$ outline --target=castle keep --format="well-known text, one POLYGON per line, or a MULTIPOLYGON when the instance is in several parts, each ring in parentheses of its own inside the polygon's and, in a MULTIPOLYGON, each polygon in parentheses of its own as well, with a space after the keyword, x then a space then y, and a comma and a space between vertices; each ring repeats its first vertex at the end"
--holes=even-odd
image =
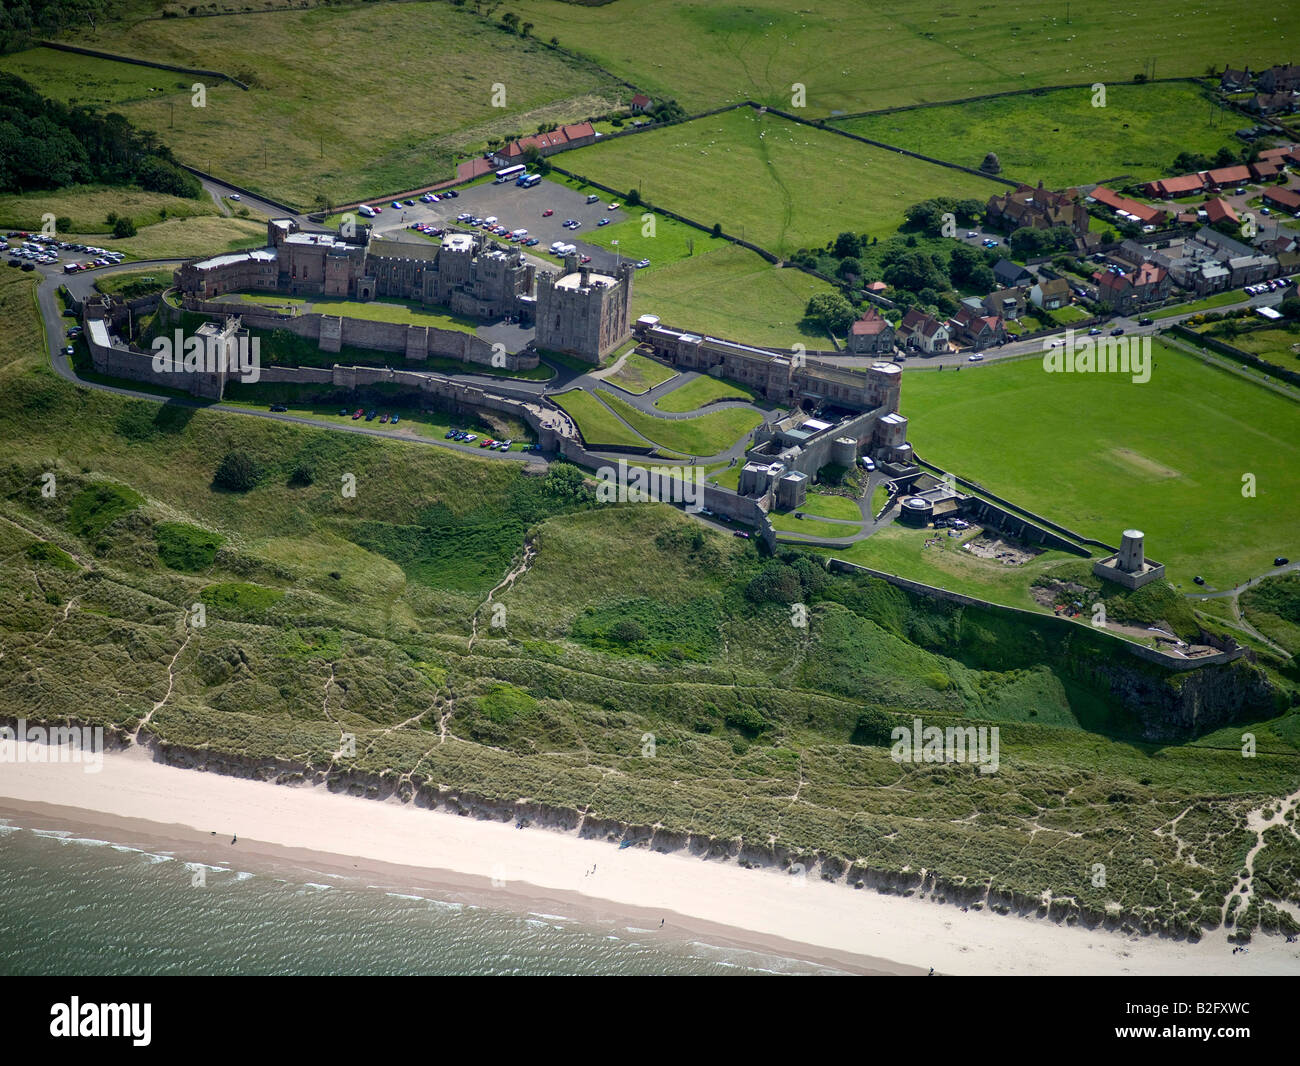
POLYGON ((183 296, 203 300, 241 291, 269 291, 291 296, 317 296, 361 300, 395 298, 444 307, 456 313, 485 319, 531 316, 534 269, 519 250, 466 233, 450 233, 440 246, 422 241, 377 239, 367 225, 342 225, 337 233, 302 232, 294 221, 281 219, 268 222, 268 247, 252 251, 222 255, 182 265, 176 273, 176 285, 183 296))
POLYGON ((566 256, 565 271, 561 276, 543 271, 537 278, 536 315, 536 343, 539 348, 558 351, 596 363, 619 347, 630 336, 631 279, 635 269, 628 263, 620 263, 614 275, 599 273, 580 266, 577 255, 566 256))

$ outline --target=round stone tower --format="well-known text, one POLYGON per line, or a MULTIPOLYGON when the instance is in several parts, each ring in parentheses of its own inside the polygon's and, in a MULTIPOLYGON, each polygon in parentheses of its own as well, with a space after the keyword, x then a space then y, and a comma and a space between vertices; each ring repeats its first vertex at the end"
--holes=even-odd
POLYGON ((1144 564, 1144 535, 1142 531, 1135 529, 1126 529, 1123 534, 1117 561, 1119 570, 1131 573, 1135 573, 1141 570, 1144 564))

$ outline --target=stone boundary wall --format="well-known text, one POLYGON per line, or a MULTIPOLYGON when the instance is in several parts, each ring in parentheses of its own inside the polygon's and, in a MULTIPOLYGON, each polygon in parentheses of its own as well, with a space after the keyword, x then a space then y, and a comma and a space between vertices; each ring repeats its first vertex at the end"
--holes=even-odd
POLYGON ((249 86, 243 82, 223 72, 199 68, 193 68, 137 58, 85 47, 47 40, 38 40, 37 46, 111 61, 143 66, 156 69, 224 80, 248 92, 249 86))
POLYGON ((922 459, 914 453, 913 458, 917 464, 939 474, 951 477, 955 483, 965 486, 973 492, 1010 509, 1020 515, 1026 517, 1050 530, 1081 544, 1099 547, 1111 553, 1118 552, 1119 547, 1091 538, 1085 537, 1061 525, 1043 517, 989 491, 977 483, 970 481, 943 469, 922 459))
MULTIPOLYGON (((916 110, 944 107, 1009 97, 1041 95, 1049 92, 1073 89, 1092 89, 1093 82, 1033 87, 1029 89, 1008 90, 954 99, 905 105, 873 110, 836 115, 828 118, 829 123, 916 110)), ((1141 84, 1180 83, 1205 84, 1205 79, 1195 77, 1184 76, 1149 79, 1141 84)), ((1120 84, 1127 85, 1136 83, 1111 80, 1108 87, 1120 84)))
MULTIPOLYGON (((355 347, 397 353, 404 359, 417 360, 430 356, 456 359, 472 365, 492 366, 494 350, 491 344, 475 335, 434 326, 422 326, 374 321, 346 316, 325 315, 321 313, 288 314, 257 305, 208 301, 187 297, 184 302, 184 310, 223 317, 238 314, 246 326, 267 330, 283 329, 321 344, 323 321, 336 318, 340 323, 338 344, 355 347)), ((531 369, 540 364, 535 350, 519 353, 507 353, 499 368, 512 370, 531 369)))
MULTIPOLYGON (((1067 619, 1000 604, 933 586, 843 560, 833 558, 828 561, 828 569, 845 573, 858 572, 880 579, 914 594, 967 606, 1009 613, 1039 623, 1064 629, 1082 624, 1067 619)), ((1241 647, 1192 659, 1175 656, 1115 636, 1103 630, 1092 630, 1098 634, 1118 642, 1130 654, 1172 671, 1181 672, 1196 669, 1207 665, 1226 664, 1242 657, 1246 649, 1241 647)))
POLYGON ((1168 331, 1182 340, 1211 350, 1274 377, 1279 378, 1293 385, 1300 385, 1300 373, 1293 371, 1270 362, 1218 339, 1200 334, 1178 323, 1171 326, 1168 331))

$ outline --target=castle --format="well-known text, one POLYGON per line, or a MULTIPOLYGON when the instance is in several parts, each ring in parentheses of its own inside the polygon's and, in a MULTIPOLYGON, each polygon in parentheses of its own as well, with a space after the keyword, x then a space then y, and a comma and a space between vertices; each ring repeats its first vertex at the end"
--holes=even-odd
POLYGON ((579 267, 577 256, 567 257, 563 273, 538 272, 519 247, 501 244, 473 233, 449 232, 440 244, 378 237, 364 224, 346 223, 335 233, 302 231, 293 219, 270 220, 266 248, 220 255, 184 264, 175 272, 175 286, 187 306, 209 302, 225 295, 248 291, 357 300, 397 298, 487 321, 512 319, 524 326, 536 325, 536 346, 565 353, 596 364, 629 337, 632 265, 623 263, 612 276, 579 267))

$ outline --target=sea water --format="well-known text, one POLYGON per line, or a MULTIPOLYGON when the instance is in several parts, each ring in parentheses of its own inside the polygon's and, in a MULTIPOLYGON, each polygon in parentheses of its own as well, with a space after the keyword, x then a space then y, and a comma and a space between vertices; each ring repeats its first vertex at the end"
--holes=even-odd
POLYGON ((0 975, 395 975, 450 974, 690 975, 834 972, 814 964, 688 940, 625 923, 582 923, 558 915, 515 911, 433 898, 312 871, 255 873, 231 864, 203 867, 203 887, 194 887, 196 867, 181 853, 145 851, 62 830, 21 827, 0 818, 0 975))

